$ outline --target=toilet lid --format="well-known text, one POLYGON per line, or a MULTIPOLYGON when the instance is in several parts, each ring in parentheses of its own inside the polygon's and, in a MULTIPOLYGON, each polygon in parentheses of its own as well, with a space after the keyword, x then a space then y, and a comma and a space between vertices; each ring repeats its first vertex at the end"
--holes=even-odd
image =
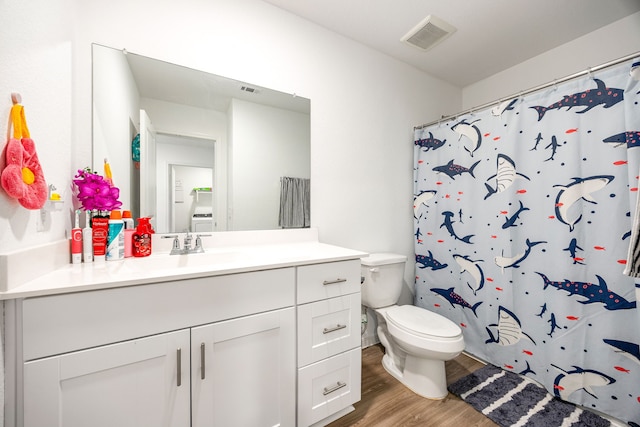
POLYGON ((415 335, 430 337, 449 338, 453 338, 461 335, 462 331, 454 322, 438 314, 416 306, 408 305, 404 305, 395 307, 387 311, 387 320, 391 322, 397 327, 415 335))

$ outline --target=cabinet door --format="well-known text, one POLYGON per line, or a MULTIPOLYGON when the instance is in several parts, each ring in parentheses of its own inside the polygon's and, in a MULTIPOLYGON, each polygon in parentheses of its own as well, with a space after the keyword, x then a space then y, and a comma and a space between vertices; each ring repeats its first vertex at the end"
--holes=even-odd
POLYGON ((295 350, 295 316, 293 307, 212 324, 192 329, 192 427, 275 426, 295 426, 295 377, 296 373, 295 350))
POLYGON ((24 427, 56 426, 73 427, 129 427, 188 426, 190 417, 189 356, 190 339, 188 329, 141 339, 129 341, 24 363, 24 427))

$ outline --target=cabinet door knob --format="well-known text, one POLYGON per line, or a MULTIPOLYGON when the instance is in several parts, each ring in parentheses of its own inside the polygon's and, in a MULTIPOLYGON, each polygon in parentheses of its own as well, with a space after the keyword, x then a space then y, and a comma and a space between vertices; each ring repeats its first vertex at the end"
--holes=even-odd
POLYGON ((180 387, 181 385, 181 348, 178 348, 177 351, 177 387, 180 387))
POLYGON ((337 324, 335 327, 329 328, 324 328, 323 333, 323 334, 327 334, 338 330, 344 329, 348 326, 344 325, 337 324))
POLYGON ((335 386, 329 387, 325 387, 323 393, 325 396, 346 386, 347 384, 344 382, 342 382, 338 381, 335 386))
POLYGON ((205 378, 205 350, 206 348, 205 343, 201 343, 200 349, 201 367, 201 379, 204 380, 205 378))
POLYGON ((323 285, 328 285, 333 284, 346 282, 348 280, 344 278, 336 278, 338 279, 331 280, 327 280, 323 281, 323 285))

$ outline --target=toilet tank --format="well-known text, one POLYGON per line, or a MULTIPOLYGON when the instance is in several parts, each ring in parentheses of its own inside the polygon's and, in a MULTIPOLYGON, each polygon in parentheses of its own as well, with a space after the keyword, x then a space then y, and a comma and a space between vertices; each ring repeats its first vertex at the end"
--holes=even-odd
POLYGON ((404 270, 407 257, 403 255, 388 253, 375 253, 361 259, 361 275, 364 280, 361 289, 362 304, 371 308, 378 308, 390 306, 396 304, 400 295, 402 290, 404 270))

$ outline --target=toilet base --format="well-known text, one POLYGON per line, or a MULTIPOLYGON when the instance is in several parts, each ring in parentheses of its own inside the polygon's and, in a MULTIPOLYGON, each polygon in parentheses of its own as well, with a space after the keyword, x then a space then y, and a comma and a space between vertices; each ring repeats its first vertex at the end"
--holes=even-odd
POLYGON ((447 397, 448 393, 446 382, 445 362, 441 360, 433 360, 418 358, 408 355, 406 356, 404 369, 402 373, 394 363, 391 357, 385 354, 382 360, 382 364, 386 371, 404 385, 417 394, 423 397, 434 400, 441 400, 447 397))

